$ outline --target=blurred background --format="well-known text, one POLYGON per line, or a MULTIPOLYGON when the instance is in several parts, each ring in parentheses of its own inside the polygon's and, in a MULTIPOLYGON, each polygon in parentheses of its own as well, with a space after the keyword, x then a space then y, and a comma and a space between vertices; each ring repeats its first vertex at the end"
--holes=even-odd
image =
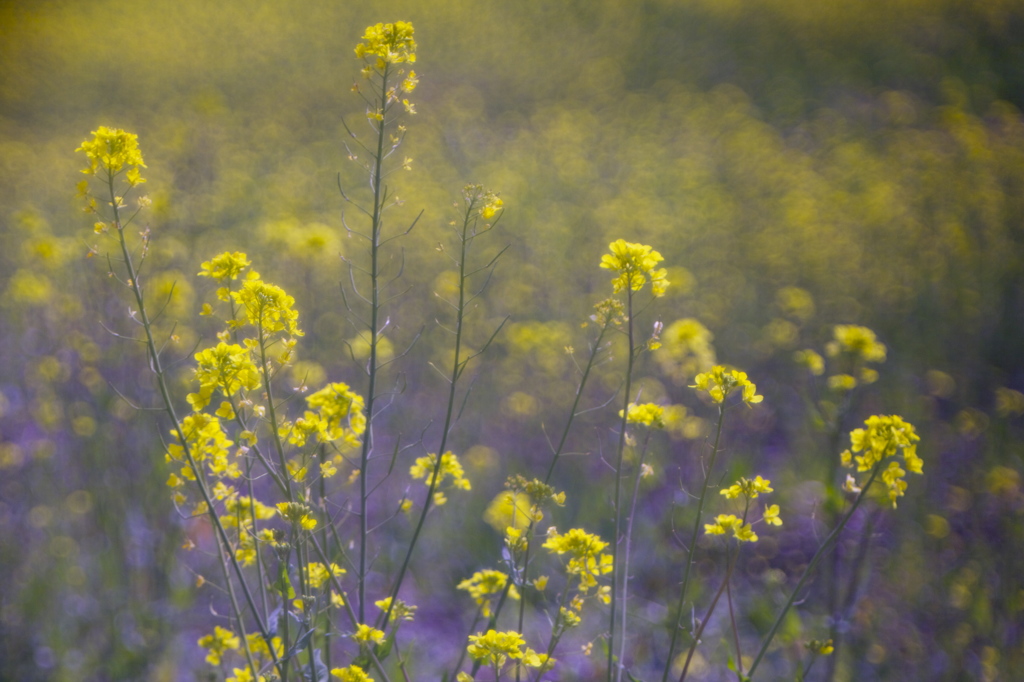
MULTIPOLYGON (((707 353, 747 371, 766 399, 754 410, 737 410, 725 434, 728 475, 762 474, 774 481, 786 524, 746 566, 748 632, 761 632, 781 568, 792 582, 813 551, 835 444, 807 407, 828 398, 827 386, 792 359, 801 348, 823 349, 837 323, 870 326, 889 350, 877 383, 856 388, 839 428, 845 434, 872 413, 900 414, 919 427, 925 476, 913 477, 898 510, 867 512, 856 530, 872 537, 848 620, 835 679, 1014 679, 1024 667, 1024 496, 1020 484, 1024 434, 1024 1, 868 0, 852 3, 750 0, 383 1, 379 3, 159 0, 143 3, 34 1, 0 3, 0 678, 10 680, 205 680, 197 641, 221 596, 194 587, 205 560, 180 551, 185 530, 169 499, 162 445, 168 425, 126 403, 157 404, 142 349, 106 332, 131 333, 127 303, 101 257, 86 258, 97 239, 74 191, 85 158, 73 150, 101 124, 136 132, 146 161, 153 245, 147 263, 150 293, 171 297, 163 322, 184 397, 191 349, 212 339, 196 313, 213 294, 198 265, 223 249, 245 251, 262 276, 295 296, 305 331, 298 356, 362 391, 365 381, 342 345, 358 333, 345 316, 338 285, 348 277, 339 255, 362 257, 343 229, 339 180, 357 196, 366 179, 348 157, 342 118, 359 125, 363 107, 349 89, 360 73, 352 51, 367 24, 407 19, 415 24, 420 80, 405 147, 414 169, 390 180, 404 203, 390 215, 396 233, 424 210, 416 229, 390 253, 405 262, 407 293, 390 305, 390 339, 397 350, 423 335, 392 375, 407 388, 388 416, 390 434, 431 432, 442 382, 428 364, 446 359, 445 309, 432 294, 452 287, 451 263, 438 250, 462 186, 473 181, 501 193, 507 213, 479 254, 480 262, 510 244, 472 318, 469 343, 479 346, 507 314, 510 321, 473 374, 473 400, 453 438, 474 483, 473 499, 452 500, 421 547, 416 582, 437 587, 436 604, 424 595, 420 615, 463 636, 470 600, 449 604, 454 583, 497 560, 501 538, 478 518, 509 472, 541 476, 575 388, 570 346, 583 358, 591 329, 581 329, 593 304, 611 293, 599 257, 617 237, 651 244, 664 255, 672 286, 638 321, 696 319, 707 353)), ((648 359, 639 370, 645 399, 686 405, 687 425, 652 441, 653 482, 645 482, 636 575, 637 613, 659 634, 682 554, 672 537, 671 510, 685 503, 713 411, 691 392, 684 369, 648 359)), ((571 500, 553 524, 607 530, 608 453, 615 407, 583 420, 556 480, 571 500)), ((811 601, 782 636, 783 648, 828 632, 827 615, 811 601)), ((587 400, 599 406, 620 386, 622 362, 603 363, 587 400)), ((700 675, 723 680, 726 647, 711 648, 700 675)), ((657 654, 637 644, 638 671, 658 668, 657 654)), ((857 535, 836 556, 856 557, 857 535)), ((697 597, 714 589, 715 563, 697 597)), ((586 664, 566 665, 586 680, 586 664)))

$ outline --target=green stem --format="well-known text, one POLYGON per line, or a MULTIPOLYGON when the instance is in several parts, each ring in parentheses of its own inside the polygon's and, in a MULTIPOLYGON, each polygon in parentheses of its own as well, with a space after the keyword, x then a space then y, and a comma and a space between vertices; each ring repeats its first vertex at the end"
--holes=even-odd
POLYGON ((380 309, 379 252, 381 244, 382 212, 382 183, 387 111, 387 83, 390 65, 386 62, 382 75, 380 107, 382 119, 378 122, 377 148, 370 180, 373 191, 373 207, 371 225, 371 267, 370 271, 371 287, 370 335, 368 368, 369 380, 365 405, 366 411, 366 426, 360 456, 360 466, 359 561, 357 591, 359 623, 365 622, 365 588, 368 554, 367 546, 369 530, 368 519, 368 464, 373 444, 373 425, 376 381, 378 372, 377 357, 379 334, 378 326, 380 309))
POLYGON ((697 512, 688 549, 688 554, 677 606, 677 616, 675 625, 673 629, 668 655, 663 673, 662 682, 666 682, 673 659, 674 652, 682 622, 684 612, 685 598, 694 561, 697 550, 697 541, 702 518, 702 513, 712 472, 719 449, 724 417, 724 406, 719 404, 719 415, 711 457, 706 471, 701 494, 699 498, 697 512))
MULTIPOLYGON (((614 639, 617 610, 617 594, 619 573, 618 566, 618 544, 621 527, 621 481, 622 464, 625 446, 628 408, 630 402, 631 382, 635 352, 632 287, 627 287, 627 320, 628 354, 622 415, 620 422, 620 431, 615 472, 614 515, 614 531, 611 544, 612 552, 612 584, 609 625, 606 679, 611 682, 614 662, 614 639)), ((621 680, 623 661, 619 660, 615 677, 616 682, 621 680)), ((623 613, 623 628, 622 637, 626 635, 626 617, 623 613)), ((628 580, 628 575, 623 577, 624 582, 628 580)), ((622 604, 624 612, 627 605, 622 604)))

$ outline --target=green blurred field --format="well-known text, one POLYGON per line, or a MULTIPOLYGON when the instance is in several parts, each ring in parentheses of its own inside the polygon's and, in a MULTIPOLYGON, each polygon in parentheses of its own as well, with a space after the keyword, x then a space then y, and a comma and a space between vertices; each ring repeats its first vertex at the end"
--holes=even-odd
MULTIPOLYGON (((673 287, 643 321, 697 318, 712 331, 718 359, 746 369, 766 398, 732 433, 736 475, 764 466, 797 503, 829 465, 803 410, 793 350, 823 346, 834 324, 863 324, 876 331, 889 350, 879 383, 866 390, 848 428, 873 413, 899 413, 918 425, 925 467, 894 514, 879 515, 868 586, 837 679, 1011 679, 1024 665, 1022 570, 1024 406, 996 401, 996 389, 1024 387, 1024 1, 806 3, 793 0, 692 0, 521 2, 178 2, 6 2, 0 5, 0 587, 0 680, 196 680, 196 641, 213 598, 196 590, 181 551, 181 527, 168 498, 158 418, 129 408, 118 392, 145 406, 155 404, 142 350, 110 336, 102 327, 129 334, 126 306, 101 257, 85 258, 96 238, 73 193, 85 160, 74 149, 101 124, 136 132, 146 158, 154 244, 147 266, 150 289, 171 296, 161 325, 180 339, 170 354, 180 360, 212 334, 196 314, 212 289, 195 275, 201 262, 226 249, 246 251, 260 274, 294 294, 305 331, 299 358, 321 363, 333 380, 359 380, 341 341, 355 337, 337 292, 347 273, 338 255, 359 256, 344 230, 339 181, 358 197, 366 182, 348 158, 342 117, 358 126, 362 106, 349 90, 360 69, 352 51, 366 24, 403 19, 415 23, 421 80, 405 148, 413 167, 392 180, 404 204, 390 218, 394 231, 424 213, 393 258, 403 258, 406 293, 389 308, 396 348, 423 337, 399 368, 407 392, 391 417, 391 432, 418 433, 434 418, 439 381, 428 363, 446 357, 435 293, 450 285, 449 263, 437 250, 461 186, 474 181, 501 192, 507 211, 482 260, 511 244, 474 316, 469 343, 479 345, 507 314, 510 323, 475 373, 473 406, 457 430, 457 448, 473 453, 474 500, 464 503, 465 519, 477 518, 508 472, 536 473, 547 453, 545 435, 572 401, 572 368, 564 346, 585 347, 584 323, 593 303, 610 293, 599 257, 617 237, 650 244, 663 253, 673 287), (778 294, 789 286, 811 293, 813 314, 788 317, 778 294)), ((456 539, 437 527, 421 557, 425 567, 457 555, 454 565, 418 580, 454 581, 492 557, 499 539, 484 523, 456 539)), ((583 482, 601 476, 596 453, 606 430, 595 417, 565 473, 572 523, 599 523, 602 498, 583 482)), ((665 474, 659 500, 670 503, 675 473, 690 466, 700 441, 665 440, 657 466, 665 474)), ((647 398, 682 402, 700 416, 701 403, 651 363, 641 369, 647 398)), ((616 389, 616 366, 607 366, 594 402, 616 389)), ((649 575, 650 593, 675 578, 658 566, 649 575)), ((651 526, 649 540, 662 542, 667 528, 651 526)), ((178 366, 184 396, 189 375, 186 361, 178 366)))

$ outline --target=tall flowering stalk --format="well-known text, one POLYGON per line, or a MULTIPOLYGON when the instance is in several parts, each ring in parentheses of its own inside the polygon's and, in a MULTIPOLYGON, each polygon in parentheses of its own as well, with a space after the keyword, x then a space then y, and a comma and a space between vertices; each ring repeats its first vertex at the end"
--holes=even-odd
MULTIPOLYGON (((612 547, 612 588, 609 623, 607 666, 607 680, 613 679, 621 680, 623 667, 624 642, 627 630, 627 618, 626 603, 622 604, 621 634, 623 643, 619 658, 619 664, 615 666, 615 651, 614 642, 618 604, 617 592, 620 579, 618 546, 622 527, 622 468, 631 395, 634 365, 639 353, 635 336, 634 315, 634 294, 642 289, 649 280, 653 297, 662 297, 668 287, 667 270, 656 267, 664 258, 650 246, 619 239, 609 245, 610 253, 602 256, 601 267, 613 271, 615 275, 612 280, 613 293, 626 292, 626 332, 628 347, 624 386, 623 408, 620 413, 619 434, 615 467, 615 485, 613 506, 614 520, 614 531, 612 547)), ((623 595, 627 589, 628 575, 621 575, 623 595)))

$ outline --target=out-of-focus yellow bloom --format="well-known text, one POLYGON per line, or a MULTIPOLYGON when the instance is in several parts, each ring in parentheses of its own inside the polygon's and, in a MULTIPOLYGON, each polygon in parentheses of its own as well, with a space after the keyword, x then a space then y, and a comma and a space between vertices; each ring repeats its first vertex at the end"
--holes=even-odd
POLYGON ((201 637, 198 641, 198 645, 208 650, 206 661, 215 666, 220 665, 222 655, 229 650, 237 650, 240 645, 240 639, 231 631, 216 625, 214 632, 215 633, 201 637))
MULTIPOLYGON (((442 485, 449 477, 451 481, 451 487, 465 490, 471 490, 471 482, 464 476, 464 471, 456 455, 451 452, 446 452, 441 458, 439 470, 437 476, 437 486, 442 485)), ((410 469, 410 475, 415 479, 424 479, 428 486, 438 461, 436 454, 431 453, 427 456, 418 458, 415 463, 410 469)))
MULTIPOLYGON (((663 407, 652 403, 646 403, 638 405, 634 403, 630 403, 626 414, 627 422, 642 424, 653 428, 657 428, 661 429, 665 427, 663 407)), ((623 411, 620 409, 619 416, 623 416, 623 411)))
POLYGON ((331 670, 331 675, 337 678, 342 682, 374 682, 373 678, 369 677, 362 667, 353 664, 345 668, 336 668, 331 670))
POLYGON ((862 326, 850 325, 838 325, 833 329, 834 339, 826 345, 826 352, 831 358, 845 352, 865 362, 881 363, 885 362, 887 350, 885 345, 877 341, 875 333, 870 329, 862 326))
MULTIPOLYGON (((461 581, 456 588, 467 591, 481 608, 481 615, 488 618, 491 614, 491 600, 499 596, 503 592, 508 580, 507 574, 496 570, 490 569, 474 573, 472 577, 461 581)), ((519 599, 519 592, 513 584, 509 589, 508 596, 513 599, 519 599)))
POLYGON ((797 364, 806 368, 813 376, 819 376, 823 374, 825 370, 825 363, 823 357, 812 349, 806 349, 794 352, 793 356, 794 360, 797 364))

